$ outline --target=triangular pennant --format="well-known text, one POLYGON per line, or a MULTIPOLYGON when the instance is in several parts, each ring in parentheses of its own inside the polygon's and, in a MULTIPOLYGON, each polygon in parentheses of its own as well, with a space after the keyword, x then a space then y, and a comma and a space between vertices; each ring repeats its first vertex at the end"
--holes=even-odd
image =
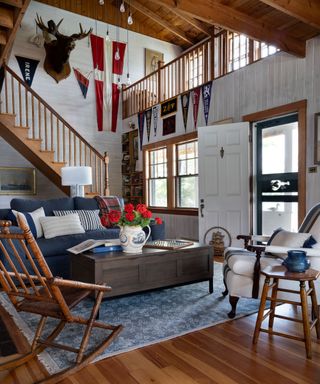
POLYGON ((185 130, 186 132, 187 126, 188 112, 189 108, 190 92, 187 92, 181 95, 181 103, 182 109, 183 119, 185 130))
POLYGON ((158 123, 159 111, 160 106, 158 105, 157 105, 152 108, 153 117, 154 129, 154 136, 158 135, 157 134, 157 127, 158 123))
POLYGON ((212 82, 208 82, 202 86, 202 93, 203 103, 204 113, 206 124, 207 126, 208 122, 208 119, 210 106, 211 94, 212 86, 212 82))
POLYGON ((28 84, 29 87, 31 87, 34 76, 39 60, 32 59, 24 57, 18 56, 16 54, 16 58, 18 62, 24 81, 28 84))
POLYGON ((152 113, 152 109, 151 108, 145 111, 146 119, 146 123, 147 133, 148 143, 150 139, 151 122, 152 113))
POLYGON ((199 108, 200 95, 201 87, 198 87, 193 90, 193 108, 194 126, 195 131, 197 127, 198 110, 199 108))
POLYGON ((79 86, 84 98, 86 98, 87 93, 89 84, 89 80, 92 72, 90 72, 88 76, 86 76, 80 72, 80 70, 73 68, 75 76, 78 82, 79 86))
POLYGON ((140 112, 139 114, 138 112, 138 122, 139 132, 140 146, 140 150, 142 150, 143 137, 144 129, 144 116, 145 116, 144 112, 140 112))

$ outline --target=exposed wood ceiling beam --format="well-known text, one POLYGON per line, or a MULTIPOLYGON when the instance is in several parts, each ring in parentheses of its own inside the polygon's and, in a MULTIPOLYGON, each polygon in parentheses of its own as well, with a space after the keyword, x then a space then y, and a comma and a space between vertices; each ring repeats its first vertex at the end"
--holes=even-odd
POLYGON ((320 30, 320 4, 319 0, 307 0, 309 1, 293 0, 290 1, 286 0, 259 0, 264 3, 274 8, 295 18, 320 30))
POLYGON ((23 5, 23 1, 21 0, 1 0, 0 2, 3 3, 19 8, 21 8, 23 5))
POLYGON ((276 30, 268 27, 256 19, 213 0, 196 0, 198 1, 190 0, 163 0, 162 3, 185 12, 190 15, 213 25, 217 25, 229 30, 245 34, 251 38, 271 44, 276 46, 280 49, 287 52, 301 57, 305 57, 305 42, 295 39, 281 31, 276 30))
POLYGON ((190 17, 183 12, 166 4, 162 3, 164 2, 160 0, 150 0, 151 2, 163 7, 164 7, 171 10, 170 11, 200 31, 208 36, 211 36, 211 33, 209 29, 204 26, 201 22, 194 18, 190 17))
POLYGON ((5 8, 0 5, 0 26, 10 29, 12 29, 14 24, 13 23, 14 14, 12 9, 5 8))
POLYGON ((149 9, 142 5, 142 4, 135 0, 130 0, 130 6, 145 15, 173 33, 180 38, 188 43, 189 44, 194 46, 195 42, 187 36, 183 31, 176 27, 175 27, 167 21, 163 19, 149 9))

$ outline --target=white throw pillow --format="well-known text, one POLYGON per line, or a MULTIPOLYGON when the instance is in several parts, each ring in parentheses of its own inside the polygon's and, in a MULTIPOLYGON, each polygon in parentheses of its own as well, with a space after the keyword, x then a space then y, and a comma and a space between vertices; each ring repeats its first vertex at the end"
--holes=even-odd
POLYGON ((276 233, 272 239, 268 244, 268 245, 294 248, 300 248, 304 246, 305 241, 309 239, 311 235, 310 233, 299 233, 291 232, 283 230, 281 230, 276 233))
POLYGON ((81 224, 85 230, 85 231, 101 229, 105 229, 105 227, 101 225, 101 223, 99 215, 100 210, 54 210, 53 212, 55 216, 64 216, 75 213, 79 215, 80 220, 81 224))
POLYGON ((45 217, 45 213, 43 207, 42 207, 32 212, 21 212, 13 210, 12 211, 12 212, 17 219, 17 214, 19 213, 25 216, 26 221, 32 233, 35 238, 39 238, 43 236, 43 232, 40 220, 43 217, 45 217))
POLYGON ((53 238, 59 236, 75 234, 86 233, 80 222, 79 215, 77 214, 70 214, 70 215, 58 217, 53 216, 47 217, 42 217, 40 220, 43 230, 45 239, 53 238))

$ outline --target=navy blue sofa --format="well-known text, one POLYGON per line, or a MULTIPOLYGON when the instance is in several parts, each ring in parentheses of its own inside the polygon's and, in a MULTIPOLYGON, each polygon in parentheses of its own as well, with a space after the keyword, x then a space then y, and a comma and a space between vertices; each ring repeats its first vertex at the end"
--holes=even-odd
MULTIPOLYGON (((88 231, 82 234, 60 236, 50 239, 46 239, 43 237, 37 239, 38 244, 53 274, 53 275, 66 278, 70 278, 70 254, 65 250, 88 239, 113 239, 119 237, 119 228, 114 228, 107 228, 88 231)), ((20 212, 31 212, 43 206, 46 216, 53 216, 53 210, 95 210, 99 209, 96 200, 92 198, 75 197, 73 198, 66 197, 57 199, 45 200, 32 200, 16 198, 12 199, 10 203, 10 208, 20 212)), ((8 219, 10 209, 0 209, 0 220, 8 219)), ((16 226, 11 226, 11 232, 21 232, 20 228, 16 226)), ((6 265, 6 261, 4 255, 0 252, 0 258, 6 265)))

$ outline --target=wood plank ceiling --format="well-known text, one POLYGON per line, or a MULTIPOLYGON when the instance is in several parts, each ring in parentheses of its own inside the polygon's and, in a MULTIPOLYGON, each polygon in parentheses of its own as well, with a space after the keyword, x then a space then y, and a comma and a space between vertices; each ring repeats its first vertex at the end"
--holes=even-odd
POLYGON ((299 0, 160 0, 125 0, 126 12, 121 14, 119 10, 122 0, 104 0, 104 4, 100 5, 98 0, 38 0, 41 2, 114 25, 119 25, 123 28, 127 28, 128 11, 131 11, 134 22, 131 26, 128 26, 129 30, 160 39, 180 46, 185 50, 213 33, 214 26, 245 34, 254 39, 274 45, 283 50, 300 57, 305 56, 306 40, 320 34, 320 0, 314 0, 303 1, 299 0))

